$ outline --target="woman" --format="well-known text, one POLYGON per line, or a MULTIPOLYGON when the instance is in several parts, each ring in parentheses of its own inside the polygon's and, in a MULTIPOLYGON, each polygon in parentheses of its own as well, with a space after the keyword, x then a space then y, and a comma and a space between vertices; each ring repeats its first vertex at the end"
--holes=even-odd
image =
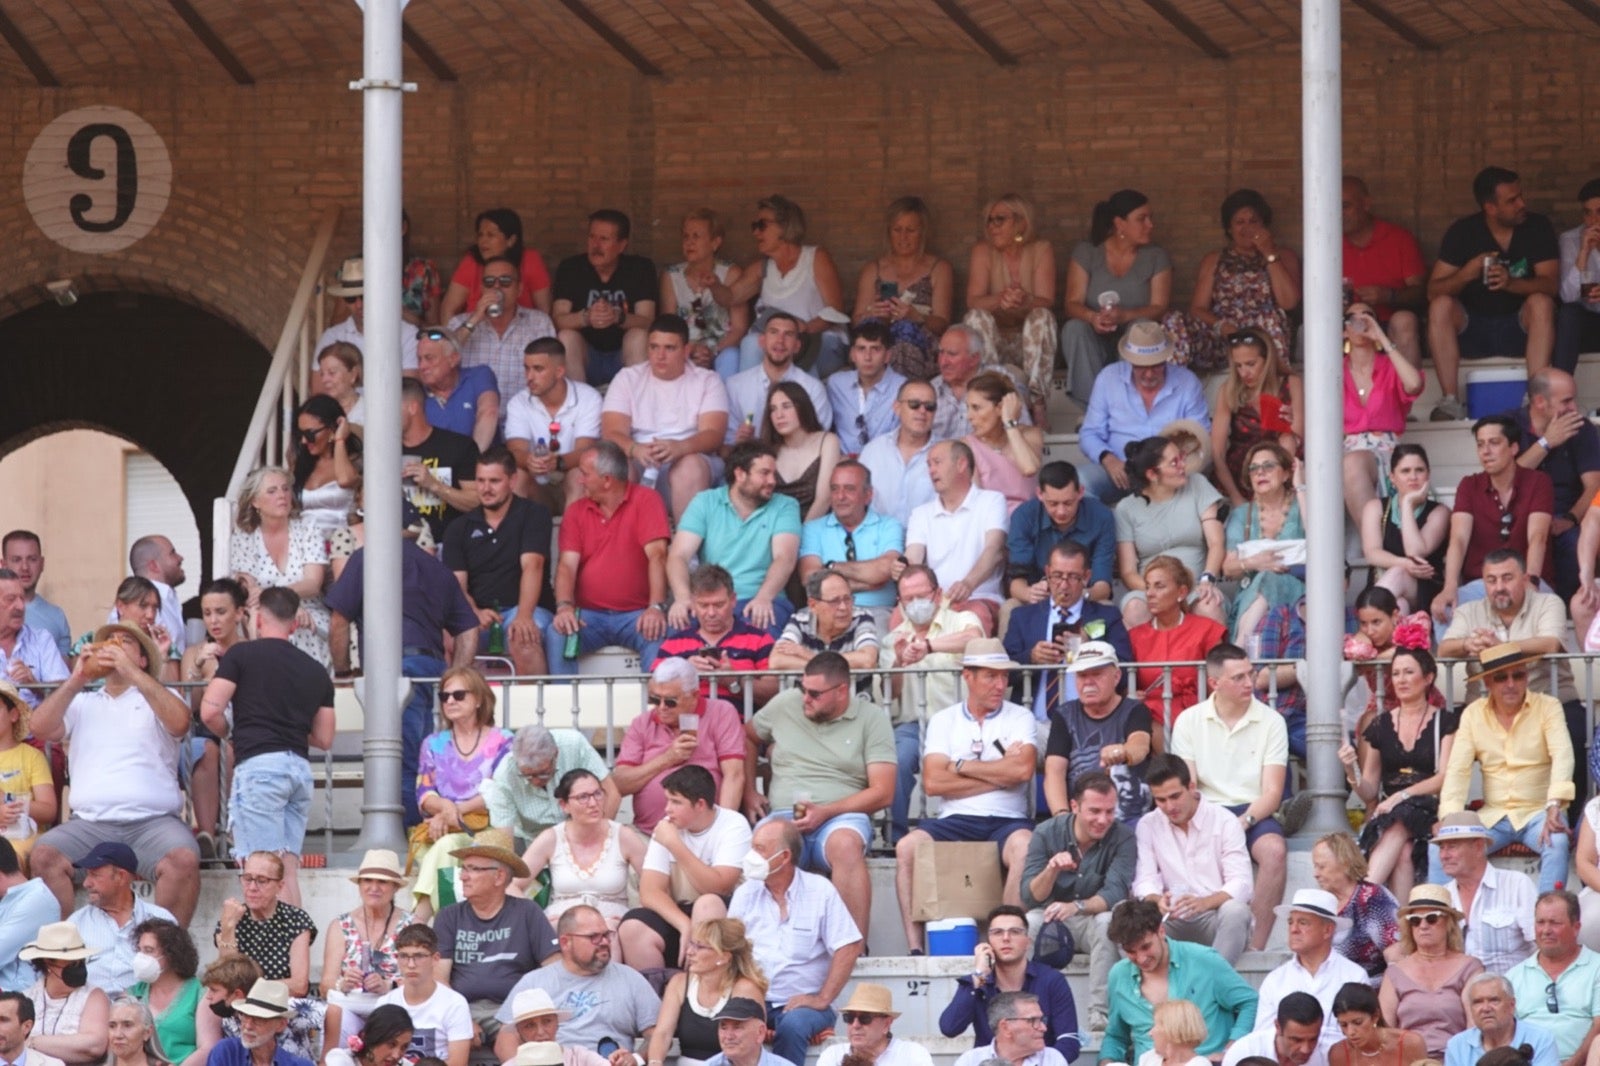
POLYGON ((1085 408, 1097 373, 1116 358, 1116 342, 1127 324, 1139 318, 1158 322, 1167 311, 1171 296, 1172 264, 1165 250, 1152 243, 1154 224, 1148 197, 1134 189, 1121 189, 1094 206, 1089 239, 1074 246, 1068 261, 1061 345, 1067 371, 1068 392, 1085 408))
POLYGON ((1038 490, 1036 475, 1043 462, 1044 439, 1042 430, 1034 425, 1021 425, 1022 401, 1011 381, 1004 373, 989 371, 976 376, 968 384, 965 401, 972 433, 963 439, 974 455, 974 481, 982 488, 999 492, 1006 497, 1008 516, 1025 501, 1035 498, 1038 490))
POLYGON ((516 883, 525 892, 543 870, 550 870, 550 897, 544 911, 553 924, 565 910, 584 903, 599 910, 615 933, 628 908, 630 869, 636 878, 641 872, 647 840, 604 814, 605 792, 596 774, 584 769, 574 769, 564 774, 553 791, 566 820, 542 832, 530 845, 523 856, 530 875, 516 883))
POLYGON ((1230 511, 1225 532, 1226 555, 1221 570, 1226 578, 1240 582, 1232 606, 1235 642, 1245 647, 1266 612, 1275 607, 1293 606, 1305 597, 1304 566, 1285 559, 1304 557, 1293 554, 1298 548, 1303 554, 1306 526, 1303 509, 1304 486, 1297 462, 1276 442, 1259 443, 1246 452, 1238 477, 1250 485, 1251 501, 1230 511), (1281 549, 1256 550, 1265 542, 1282 543, 1281 549), (1249 547, 1249 554, 1241 553, 1241 546, 1249 547))
POLYGON ((1400 648, 1394 651, 1388 673, 1396 701, 1382 713, 1375 715, 1362 734, 1365 746, 1356 775, 1357 751, 1346 742, 1338 753, 1346 768, 1347 780, 1370 811, 1362 828, 1361 845, 1368 857, 1374 881, 1389 884, 1397 896, 1408 894, 1412 885, 1426 880, 1429 840, 1438 817, 1439 795, 1459 719, 1458 713, 1433 703, 1436 662, 1425 648, 1400 648))
POLYGON ((440 868, 453 864, 447 852, 464 845, 458 835, 478 832, 489 826, 486 803, 479 790, 511 748, 513 734, 494 725, 496 696, 481 674, 473 667, 452 667, 440 680, 440 731, 426 738, 419 753, 416 799, 424 821, 411 832, 411 859, 421 856, 416 888, 412 891, 419 922, 433 913, 431 895, 440 868))
POLYGON ((1410 891, 1406 904, 1400 908, 1400 956, 1388 966, 1378 993, 1385 1025, 1415 1032, 1422 1038, 1430 1057, 1442 1059, 1448 1039, 1472 1026, 1461 997, 1467 981, 1485 969, 1479 960, 1464 953, 1463 915, 1451 905, 1448 889, 1439 885, 1419 884, 1410 891))
POLYGON ((1127 447, 1126 471, 1135 493, 1119 501, 1115 508, 1118 568, 1121 579, 1130 591, 1122 604, 1124 621, 1129 630, 1150 620, 1152 610, 1145 603, 1143 568, 1157 555, 1172 555, 1190 572, 1200 571, 1201 588, 1193 595, 1192 611, 1225 624, 1227 608, 1215 584, 1225 556, 1225 532, 1219 514, 1222 498, 1204 475, 1188 473, 1181 449, 1166 438, 1158 436, 1134 442, 1127 447))
POLYGON ((1016 194, 1007 194, 988 204, 983 216, 983 237, 972 248, 969 265, 965 323, 984 337, 987 352, 1022 370, 1029 394, 1027 400, 1035 426, 1048 426, 1046 401, 1051 385, 1057 339, 1057 326, 1050 308, 1055 304, 1056 266, 1051 242, 1039 238, 1031 204, 1016 194))
POLYGON ((1333 999, 1332 1010, 1345 1039, 1328 1049, 1328 1066, 1365 1066, 1369 1061, 1375 1066, 1409 1066, 1427 1057, 1423 1038, 1417 1033, 1385 1026, 1377 992, 1371 986, 1352 982, 1342 986, 1333 999))
POLYGON ((302 519, 313 525, 325 541, 336 530, 344 527, 360 481, 359 469, 360 439, 353 436, 339 404, 329 396, 318 395, 310 398, 300 408, 296 417, 297 446, 294 453, 294 487, 302 519))
MULTIPOLYGON (((202 987, 197 978, 198 954, 192 939, 186 930, 166 919, 148 919, 133 928, 133 936, 137 951, 132 966, 136 982, 127 989, 130 996, 146 1005, 161 1047, 173 1062, 183 1064, 192 1057, 200 1062, 209 1051, 211 1046, 201 1047, 197 1026, 197 1012, 201 1007, 202 987)), ((116 1019, 113 1011, 112 1040, 116 1037, 116 1019)))
POLYGON ((1213 453, 1224 458, 1215 469, 1218 486, 1236 507, 1246 502, 1250 489, 1248 478, 1239 478, 1248 451, 1259 443, 1275 442, 1292 456, 1299 456, 1302 450, 1304 401, 1302 380, 1299 375, 1280 373, 1272 342, 1265 332, 1253 328, 1240 331, 1227 338, 1229 372, 1216 397, 1211 426, 1213 453))
POLYGON ((325 1006, 321 1000, 310 998, 310 948, 317 931, 307 912, 278 899, 286 869, 282 859, 274 853, 256 851, 245 857, 240 876, 244 900, 226 898, 214 934, 214 943, 221 953, 241 953, 259 964, 264 979, 286 982, 291 999, 289 1030, 301 1036, 307 1046, 316 1046, 313 1036, 322 1026, 325 1006))
POLYGON ((413 1038, 414 1023, 406 1008, 398 1004, 385 1004, 377 1007, 371 1012, 359 1034, 351 1034, 345 1046, 331 1048, 324 1057, 325 1066, 397 1066, 406 1056, 413 1038))
POLYGON ((316 361, 318 393, 336 400, 347 423, 358 431, 364 422, 365 408, 362 387, 363 357, 360 349, 348 342, 340 341, 327 346, 317 356, 316 361))
POLYGON ((279 467, 261 467, 252 472, 243 482, 235 517, 236 529, 231 538, 229 560, 236 579, 246 588, 253 608, 262 588, 280 586, 292 588, 301 598, 301 624, 290 638, 292 643, 327 667, 332 664, 328 646, 329 614, 320 597, 327 561, 326 542, 313 525, 300 518, 289 472, 279 467))
POLYGON ((1450 524, 1450 508, 1431 498, 1430 465, 1426 450, 1417 443, 1402 443, 1395 445, 1388 461, 1392 491, 1386 501, 1373 496, 1365 504, 1360 524, 1365 561, 1381 572, 1374 583, 1394 594, 1402 612, 1428 610, 1441 588, 1450 524))
POLYGON ((357 1032, 366 1013, 347 1000, 335 1004, 335 994, 381 996, 397 986, 399 979, 395 935, 412 922, 412 913, 397 906, 396 895, 406 882, 394 851, 375 849, 365 852, 356 875, 349 879, 357 885, 361 905, 328 924, 322 968, 322 993, 329 1003, 327 1024, 330 1031, 338 1024, 341 1039, 357 1032))
MULTIPOLYGON (((1346 697, 1346 716, 1357 706, 1354 730, 1359 758, 1365 759, 1365 741, 1362 736, 1379 710, 1395 707, 1397 699, 1392 678, 1386 665, 1401 647, 1429 649, 1434 628, 1424 611, 1402 619, 1397 599, 1386 589, 1374 585, 1359 592, 1354 603, 1357 631, 1345 639, 1344 658, 1354 664, 1355 683, 1346 697)), ((1437 708, 1446 705, 1442 696, 1435 687, 1429 691, 1429 702, 1437 708)))
POLYGON ((1419 372, 1391 343, 1366 305, 1356 303, 1346 312, 1344 330, 1345 343, 1343 413, 1344 442, 1343 475, 1345 505, 1352 520, 1360 529, 1366 504, 1390 492, 1381 481, 1405 427, 1407 415, 1424 382, 1419 372))
MULTIPOLYGON (((185 650, 180 669, 182 678, 191 686, 187 690, 192 710, 198 717, 206 685, 215 675, 220 658, 236 644, 251 639, 249 631, 248 595, 243 585, 230 577, 213 580, 201 592, 201 617, 208 637, 204 642, 190 644, 185 650)), ((221 804, 220 751, 218 739, 197 717, 194 722, 190 756, 195 762, 189 773, 190 789, 204 859, 207 842, 213 848, 221 804)))
POLYGON ((524 246, 522 219, 510 208, 495 208, 481 212, 475 220, 476 241, 464 253, 452 277, 436 321, 448 323, 458 313, 476 308, 482 296, 483 267, 488 260, 499 257, 520 258, 519 274, 521 281, 518 304, 549 313, 551 308, 551 279, 545 263, 537 250, 524 246))
MULTIPOLYGON (((170 656, 172 636, 165 627, 157 622, 160 611, 160 593, 149 579, 136 575, 122 579, 114 595, 113 611, 116 622, 134 626, 150 636, 155 643, 161 658, 159 679, 164 682, 178 681, 178 664, 170 656)), ((84 633, 72 647, 71 656, 74 661, 93 640, 94 629, 84 633)))
POLYGON ((1202 261, 1188 312, 1171 311, 1162 322, 1174 339, 1174 361, 1199 372, 1222 368, 1225 360, 1225 339, 1245 327, 1259 327, 1272 339, 1278 355, 1280 372, 1288 372, 1291 343, 1288 314, 1301 300, 1301 265, 1293 250, 1278 247, 1271 230, 1273 213, 1261 193, 1249 188, 1234 191, 1223 201, 1220 214, 1223 231, 1229 243, 1220 251, 1207 254, 1202 261))
POLYGON ((689 325, 689 354, 694 365, 711 370, 719 353, 728 348, 737 349, 750 327, 749 306, 742 302, 729 306, 716 300, 714 289, 719 285, 725 295, 742 274, 732 262, 717 257, 725 236, 723 221, 713 209, 701 207, 690 211, 684 216, 681 226, 682 250, 686 260, 663 271, 660 283, 660 313, 681 315, 689 325))
POLYGON ((715 1016, 731 997, 741 997, 764 1003, 768 982, 754 959, 743 921, 733 917, 704 922, 694 927, 684 947, 686 970, 674 974, 664 990, 659 1014, 648 1049, 647 1061, 663 1061, 674 1038, 680 1045, 679 1066, 696 1066, 720 1053, 715 1016))
POLYGON ((1383 886, 1367 880, 1367 865, 1350 834, 1341 832, 1325 835, 1314 845, 1311 855, 1313 876, 1319 887, 1333 895, 1338 903, 1338 914, 1351 920, 1351 928, 1335 935, 1334 950, 1363 968, 1375 989, 1387 965, 1385 952, 1398 938, 1397 901, 1383 886))
POLYGON ((830 499, 826 490, 834 467, 841 455, 838 436, 822 427, 810 398, 803 386, 796 382, 783 381, 770 386, 767 402, 767 416, 761 432, 761 440, 777 452, 777 491, 796 499, 803 521, 819 518, 828 512, 830 499))
POLYGON ((402 210, 402 241, 402 313, 405 321, 418 325, 438 324, 441 293, 441 281, 437 268, 430 258, 412 255, 410 239, 410 221, 408 213, 402 210))
MULTIPOLYGON (((836 264, 825 249, 804 243, 807 219, 799 205, 776 193, 759 201, 751 229, 758 256, 742 268, 738 280, 725 288, 718 288, 718 297, 729 295, 728 306, 737 306, 754 298, 757 323, 765 310, 783 310, 798 318, 806 345, 799 359, 811 358, 811 373, 821 380, 845 364, 849 341, 841 325, 850 321, 844 313, 842 287, 836 264)), ((756 367, 763 358, 756 331, 750 331, 741 342, 736 366, 731 358, 719 360, 717 370, 725 378, 737 371, 756 367)))
POLYGON ((64 921, 43 925, 34 938, 16 955, 21 961, 30 962, 40 977, 25 992, 33 1004, 35 1021, 29 1045, 33 1050, 71 1064, 99 1063, 108 1046, 109 999, 101 989, 88 987, 86 959, 100 952, 88 949, 75 923, 64 921))
POLYGON ((1158 1003, 1153 1010, 1150 1034, 1152 1047, 1139 1057, 1137 1066, 1208 1066, 1211 1060, 1197 1054, 1197 1047, 1206 1041, 1208 1033, 1204 1017, 1193 1002, 1183 999, 1170 999, 1158 1003))
POLYGON ((1600 950, 1600 850, 1597 846, 1597 831, 1600 827, 1600 795, 1586 802, 1579 822, 1577 843, 1574 852, 1574 866, 1581 883, 1579 898, 1581 910, 1580 940, 1592 950, 1600 950))
POLYGON ((144 1003, 128 994, 119 994, 111 1005, 108 1017, 108 1051, 103 1066, 171 1066, 177 1053, 166 1049, 159 1037, 150 1009, 144 1003))
MULTIPOLYGON (((1209 649, 1227 638, 1225 627, 1217 620, 1183 610, 1194 581, 1191 571, 1173 556, 1160 555, 1146 563, 1141 582, 1145 590, 1150 620, 1129 630, 1129 638, 1136 663, 1192 662, 1202 660, 1209 649)), ((1135 679, 1155 720, 1171 725, 1180 713, 1199 701, 1197 667, 1140 666, 1135 679)), ((1152 732, 1153 749, 1160 751, 1164 733, 1159 728, 1152 732)))
POLYGON ((927 250, 931 227, 931 213, 921 198, 907 195, 892 202, 886 210, 887 252, 863 266, 858 276, 855 325, 871 321, 882 322, 890 331, 889 364, 908 379, 926 381, 938 375, 937 343, 950 321, 954 284, 952 264, 927 250))
POLYGON ((0 679, 0 789, 4 794, 0 812, 0 834, 10 842, 26 875, 28 868, 28 857, 40 832, 54 824, 60 810, 49 763, 40 750, 27 743, 31 731, 29 706, 11 681, 0 679))

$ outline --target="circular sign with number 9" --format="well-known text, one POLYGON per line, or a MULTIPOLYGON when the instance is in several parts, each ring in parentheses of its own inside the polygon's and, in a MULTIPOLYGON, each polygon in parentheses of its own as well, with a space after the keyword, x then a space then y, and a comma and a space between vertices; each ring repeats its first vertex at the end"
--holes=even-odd
POLYGON ((54 119, 36 137, 25 160, 23 193, 32 218, 48 237, 72 251, 94 254, 113 252, 128 247, 149 233, 162 216, 171 194, 172 162, 160 135, 145 120, 126 110, 108 106, 93 106, 73 110, 54 119))

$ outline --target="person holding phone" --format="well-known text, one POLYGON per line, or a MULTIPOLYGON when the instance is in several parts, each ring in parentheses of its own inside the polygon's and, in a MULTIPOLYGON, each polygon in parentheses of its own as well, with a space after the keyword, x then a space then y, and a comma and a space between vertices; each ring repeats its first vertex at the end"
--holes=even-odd
POLYGON ((950 323, 954 289, 952 264, 928 251, 928 241, 931 231, 931 213, 920 197, 908 196, 895 200, 886 210, 887 248, 882 256, 865 264, 858 275, 854 324, 858 327, 874 322, 887 328, 889 335, 889 365, 904 378, 926 381, 938 374, 937 340, 950 323))
POLYGON ((1214 468, 1215 481, 1234 507, 1242 506, 1251 496, 1250 478, 1239 476, 1248 451, 1263 442, 1275 442, 1292 456, 1303 456, 1304 410, 1304 390, 1301 375, 1281 373, 1274 343, 1266 332, 1254 327, 1243 329, 1224 340, 1228 347, 1228 374, 1216 397, 1211 425, 1213 454, 1224 458, 1214 468))
POLYGON ((1377 322, 1368 304, 1352 303, 1344 318, 1343 424, 1344 428, 1343 463, 1344 500, 1348 514, 1359 529, 1367 502, 1393 494, 1387 479, 1391 456, 1406 426, 1407 413, 1425 385, 1419 371, 1402 356, 1377 322))

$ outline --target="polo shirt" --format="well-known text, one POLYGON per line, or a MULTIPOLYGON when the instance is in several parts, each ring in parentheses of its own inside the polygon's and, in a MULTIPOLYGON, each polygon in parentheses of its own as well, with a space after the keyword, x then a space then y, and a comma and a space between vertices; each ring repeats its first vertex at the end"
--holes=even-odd
POLYGON ((860 385, 859 372, 853 369, 841 371, 829 376, 825 383, 828 398, 834 414, 834 430, 841 441, 841 451, 848 455, 859 453, 869 440, 882 435, 895 433, 899 427, 899 420, 894 405, 896 397, 906 378, 892 367, 885 369, 877 383, 865 389, 860 385))
POLYGON ((915 508, 934 499, 935 495, 927 470, 926 457, 933 442, 932 438, 907 460, 902 458, 897 442, 898 431, 871 439, 863 448, 858 458, 871 474, 873 490, 872 510, 890 516, 904 525, 915 508))
POLYGON ((868 787, 867 765, 874 763, 897 764, 894 733, 887 716, 869 701, 856 696, 839 717, 828 722, 813 722, 803 711, 802 693, 796 687, 776 696, 751 718, 750 727, 764 743, 773 744, 770 798, 774 810, 792 808, 796 795, 806 791, 815 802, 832 803, 854 795, 868 787))
POLYGON ((1537 953, 1512 967, 1505 975, 1515 991, 1517 1017, 1534 1023, 1549 1032, 1563 1061, 1575 1054, 1586 1036, 1594 1018, 1600 1015, 1600 954, 1580 945, 1577 958, 1554 980, 1554 999, 1560 1010, 1554 1014, 1549 1011, 1551 978, 1540 964, 1537 953))
MULTIPOLYGON (((504 333, 498 332, 492 322, 486 319, 470 332, 460 351, 462 368, 480 366, 487 367, 493 374, 499 388, 501 425, 505 425, 511 402, 520 394, 525 392, 525 370, 523 360, 526 346, 536 340, 557 336, 553 321, 542 309, 517 306, 504 333)), ((475 311, 470 308, 449 320, 448 327, 452 332, 459 331, 475 311)), ((576 382, 569 382, 569 391, 576 382)))
MULTIPOLYGON (((1548 1031, 1540 1025, 1519 1018, 1516 1022, 1510 1046, 1529 1045, 1532 1051, 1531 1066, 1560 1066, 1561 1061, 1554 1040, 1548 1031)), ((1451 1037, 1447 1043, 1444 1058, 1444 1066, 1475 1066, 1485 1054, 1481 1030, 1474 1026, 1451 1037)))
MULTIPOLYGON (((1032 713, 1020 705, 1007 701, 980 722, 970 713, 965 702, 941 710, 928 721, 923 745, 923 755, 942 754, 953 763, 956 759, 990 761, 1001 758, 1000 750, 1016 742, 1037 746, 1037 728, 1032 713)), ((940 817, 951 815, 1018 818, 1028 818, 1028 799, 1033 787, 1031 779, 1015 786, 991 789, 969 797, 944 799, 940 809, 940 817)))
POLYGON ((728 917, 742 920, 756 960, 770 982, 767 992, 768 1003, 784 1004, 793 996, 813 994, 823 986, 835 952, 864 939, 838 892, 828 879, 796 868, 785 898, 787 913, 782 915, 767 883, 747 880, 736 888, 728 907, 728 917))
MULTIPOLYGON (((730 671, 750 672, 766 670, 775 638, 763 629, 758 629, 736 615, 732 628, 714 641, 710 641, 697 626, 692 625, 669 634, 659 647, 658 656, 652 667, 669 658, 693 658, 703 647, 714 646, 724 659, 730 671)), ((700 682, 701 695, 710 695, 711 678, 703 677, 700 682)), ((738 690, 722 679, 718 684, 719 691, 738 690)))
POLYGON ((1198 773, 1198 785, 1203 797, 1225 807, 1251 803, 1261 796, 1261 770, 1268 765, 1288 766, 1287 730, 1281 715, 1254 697, 1242 718, 1231 728, 1224 724, 1216 709, 1214 697, 1195 705, 1178 718, 1171 731, 1170 753, 1191 762, 1198 773))
POLYGON ((1092 583, 1103 581, 1109 583, 1116 581, 1116 530, 1113 511, 1094 496, 1086 493, 1082 496, 1072 525, 1064 531, 1057 528, 1040 500, 1035 498, 1024 501, 1011 515, 1007 538, 1008 578, 1022 577, 1031 585, 1043 579, 1051 552, 1063 540, 1073 541, 1087 549, 1092 583))
MULTIPOLYGON (((467 574, 467 592, 480 608, 513 609, 519 602, 522 555, 533 554, 550 559, 552 516, 542 504, 513 495, 498 527, 491 528, 481 506, 463 515, 447 528, 442 553, 443 560, 450 571, 467 574)), ((554 600, 545 567, 537 604, 553 611, 554 600)))
POLYGON ((732 576, 737 599, 748 600, 756 595, 773 561, 772 540, 784 534, 800 537, 801 525, 798 503, 791 497, 776 493, 747 517, 741 517, 732 504, 730 486, 701 491, 690 502, 679 521, 678 529, 701 537, 700 559, 723 566, 732 576))
MULTIPOLYGON (((708 770, 720 791, 723 778, 723 761, 743 758, 745 737, 739 713, 727 700, 699 698, 690 712, 698 714, 697 743, 686 762, 664 768, 632 794, 633 824, 641 832, 649 834, 665 813, 667 801, 661 781, 681 765, 698 765, 708 770)), ((680 730, 666 728, 653 709, 648 709, 629 724, 615 759, 615 766, 642 766, 675 744, 680 730)))
MULTIPOLYGON (((729 419, 725 437, 725 443, 733 444, 739 426, 753 415, 755 433, 759 437, 765 426, 767 403, 773 382, 768 376, 764 363, 733 375, 727 381, 729 419)), ((821 381, 791 362, 777 382, 792 382, 800 384, 810 399, 819 423, 825 429, 831 428, 834 422, 832 407, 825 389, 821 381)))
MULTIPOLYGON (((1004 535, 1008 528, 1005 497, 1001 493, 983 489, 974 484, 953 511, 947 510, 938 496, 913 510, 907 526, 906 539, 908 545, 919 544, 925 547, 925 561, 938 577, 940 587, 946 590, 966 577, 983 553, 987 534, 997 530, 1004 535)), ((971 598, 1000 602, 1003 565, 995 568, 972 592, 971 598)))
POLYGON ((482 366, 469 367, 461 366, 456 388, 445 399, 440 399, 432 390, 428 391, 425 412, 430 425, 471 437, 476 420, 478 400, 482 394, 492 392, 498 395, 499 387, 494 374, 489 368, 482 366))
POLYGON ((599 439, 603 400, 600 393, 588 384, 566 379, 566 397, 553 413, 525 388, 511 396, 505 407, 504 435, 507 440, 525 440, 531 443, 541 438, 556 441, 553 449, 564 455, 572 455, 579 439, 599 439))
MULTIPOLYGON (((1219 953, 1205 945, 1165 938, 1169 957, 1166 999, 1187 999, 1198 1007, 1206 1023, 1207 1039, 1196 1048, 1199 1054, 1209 1056, 1250 1033, 1255 1023, 1258 994, 1219 953)), ((1098 1057, 1117 1062, 1134 1062, 1151 1048, 1150 1034, 1154 1007, 1141 991, 1142 975, 1130 960, 1121 959, 1112 966, 1107 981, 1108 1019, 1098 1057)))
MULTIPOLYGON (((1486 868, 1471 906, 1464 929, 1465 953, 1479 959, 1489 972, 1504 974, 1534 952, 1534 914, 1538 892, 1533 880, 1520 872, 1498 868, 1491 863, 1486 868)), ((1461 899, 1458 883, 1452 878, 1446 885, 1452 905, 1461 911, 1461 899)))
MULTIPOLYGON (((437 658, 443 658, 442 631, 459 635, 479 628, 478 618, 459 583, 449 569, 436 558, 408 539, 401 542, 401 636, 403 648, 420 650, 437 658)), ((351 555, 340 578, 326 593, 325 604, 348 620, 362 622, 364 612, 364 546, 351 555)))
POLYGON ((643 548, 653 542, 660 541, 664 550, 670 531, 665 506, 659 493, 629 483, 615 512, 607 517, 599 505, 585 496, 570 503, 565 511, 559 531, 559 554, 576 553, 579 557, 574 595, 579 608, 618 612, 640 611, 650 604, 649 563, 643 548))
MULTIPOLYGON (((869 509, 860 524, 848 531, 832 511, 804 523, 801 534, 800 559, 811 555, 823 563, 848 561, 852 553, 856 561, 866 561, 878 558, 891 551, 902 552, 905 544, 905 534, 901 523, 891 516, 869 509)), ((876 588, 854 591, 855 604, 866 607, 893 607, 897 601, 896 584, 891 580, 876 588)))
MULTIPOLYGON (((1372 233, 1365 247, 1356 245, 1346 236, 1343 240, 1343 277, 1353 287, 1380 286, 1398 289, 1405 287, 1405 278, 1426 277, 1426 267, 1416 238, 1406 229, 1381 218, 1373 218, 1372 233)), ((1392 305, 1380 302, 1373 308, 1381 322, 1387 322, 1395 309, 1392 305)))
MULTIPOLYGON (((1553 514, 1559 515, 1573 513, 1580 521, 1590 501, 1582 495, 1582 474, 1600 470, 1600 431, 1586 418, 1580 424, 1577 432, 1571 439, 1549 451, 1536 468, 1551 478, 1554 499, 1553 514)), ((1525 449, 1540 437, 1533 429, 1530 410, 1526 407, 1518 407, 1512 414, 1521 430, 1525 449)))
MULTIPOLYGON (((876 620, 870 611, 854 610, 850 624, 830 640, 821 637, 813 611, 807 607, 796 611, 790 618, 781 632, 779 639, 793 642, 810 651, 834 651, 842 653, 877 647, 879 643, 876 620)), ((871 679, 861 678, 857 682, 871 679)))

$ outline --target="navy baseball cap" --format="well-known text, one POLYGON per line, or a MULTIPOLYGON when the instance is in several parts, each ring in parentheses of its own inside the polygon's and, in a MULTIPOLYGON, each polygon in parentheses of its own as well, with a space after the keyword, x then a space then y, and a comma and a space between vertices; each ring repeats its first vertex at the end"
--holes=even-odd
POLYGON ((138 874, 138 863, 134 851, 126 844, 119 842, 101 842, 81 859, 74 863, 75 867, 85 870, 97 869, 108 865, 117 867, 134 874, 138 874))

